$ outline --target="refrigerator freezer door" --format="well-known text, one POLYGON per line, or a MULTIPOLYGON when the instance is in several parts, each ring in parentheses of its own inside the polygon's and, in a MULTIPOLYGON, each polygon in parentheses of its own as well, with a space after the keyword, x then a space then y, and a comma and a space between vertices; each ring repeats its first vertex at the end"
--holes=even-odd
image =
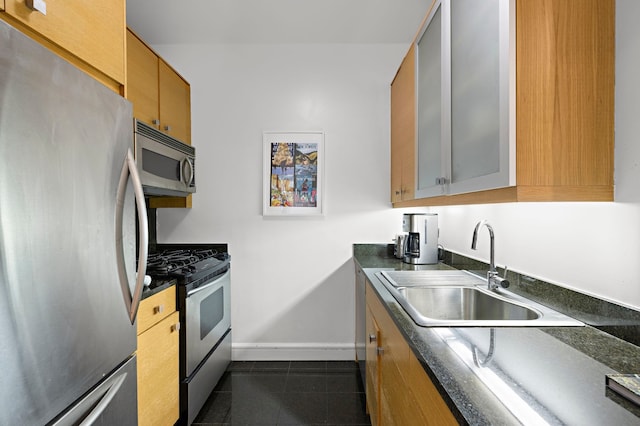
POLYGON ((124 202, 124 221, 122 235, 116 235, 116 198, 118 183, 128 148, 132 147, 133 121, 130 103, 0 20, 0 364, 3 370, 0 385, 0 424, 46 424, 129 358, 136 348, 136 334, 123 299, 116 259, 121 249, 117 248, 116 238, 124 238, 125 263, 132 291, 135 278, 135 215, 133 189, 129 182, 124 202))
POLYGON ((137 426, 137 416, 130 415, 137 412, 136 359, 134 355, 128 362, 118 369, 110 376, 73 406, 62 416, 53 422, 51 426, 67 426, 91 424, 96 426, 101 425, 137 426))

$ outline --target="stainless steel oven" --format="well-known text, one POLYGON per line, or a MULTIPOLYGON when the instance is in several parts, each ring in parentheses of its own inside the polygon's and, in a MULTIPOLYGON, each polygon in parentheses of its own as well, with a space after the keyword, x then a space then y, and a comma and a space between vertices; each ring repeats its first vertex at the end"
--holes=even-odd
POLYGON ((191 376, 195 370, 228 331, 231 325, 230 314, 230 269, 221 276, 206 284, 186 292, 185 303, 185 313, 186 321, 184 325, 185 329, 187 357, 186 362, 186 376, 191 376))
POLYGON ((225 252, 219 252, 204 245, 157 245, 161 249, 166 249, 149 256, 147 273, 156 279, 167 278, 177 279, 177 303, 180 314, 180 424, 191 424, 201 409, 213 389, 231 361, 231 281, 230 256, 225 252))
POLYGON ((185 309, 184 334, 185 338, 184 349, 185 356, 184 371, 181 393, 185 400, 180 403, 183 407, 182 416, 186 415, 187 424, 191 424, 204 404, 219 379, 227 367, 231 358, 230 281, 231 271, 227 270, 224 274, 196 288, 189 290, 184 287, 184 305, 185 309))

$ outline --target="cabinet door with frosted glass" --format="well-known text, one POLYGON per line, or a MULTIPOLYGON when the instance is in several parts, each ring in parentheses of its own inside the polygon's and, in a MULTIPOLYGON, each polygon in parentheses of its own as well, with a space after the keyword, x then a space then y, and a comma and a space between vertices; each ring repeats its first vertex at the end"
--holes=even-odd
POLYGON ((417 153, 417 169, 416 198, 435 196, 443 194, 445 189, 446 159, 445 150, 449 148, 444 145, 448 130, 443 124, 443 102, 448 96, 442 96, 446 89, 443 85, 443 64, 442 57, 443 49, 442 2, 436 1, 425 23, 424 29, 417 43, 417 130, 418 134, 417 153))
POLYGON ((515 94, 515 59, 512 52, 515 48, 515 0, 451 0, 447 2, 448 20, 450 27, 446 34, 450 57, 445 60, 450 68, 450 172, 448 193, 453 194, 510 186, 515 184, 515 159, 514 115, 512 98, 515 94))

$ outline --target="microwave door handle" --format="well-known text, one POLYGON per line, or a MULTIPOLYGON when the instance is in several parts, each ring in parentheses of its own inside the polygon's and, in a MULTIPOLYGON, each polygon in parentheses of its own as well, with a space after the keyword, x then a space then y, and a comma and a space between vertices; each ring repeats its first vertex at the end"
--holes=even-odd
POLYGON ((135 161, 130 148, 128 151, 122 169, 117 192, 116 207, 116 238, 118 275, 125 304, 131 323, 134 323, 141 298, 147 264, 148 236, 148 225, 146 208, 142 186, 135 161), (138 215, 139 231, 138 266, 135 289, 131 295, 124 256, 123 229, 123 220, 127 182, 130 176, 133 185, 138 215))
POLYGON ((192 184, 194 177, 194 167, 191 161, 188 157, 187 157, 182 160, 182 163, 180 169, 181 176, 180 177, 181 181, 185 183, 189 186, 192 184), (185 175, 184 170, 186 165, 188 165, 189 169, 189 173, 185 175))

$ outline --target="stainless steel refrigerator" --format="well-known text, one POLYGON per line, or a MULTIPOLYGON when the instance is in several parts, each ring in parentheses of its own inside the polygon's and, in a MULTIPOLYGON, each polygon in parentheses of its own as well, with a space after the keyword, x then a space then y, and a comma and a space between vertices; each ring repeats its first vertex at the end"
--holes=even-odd
POLYGON ((146 231, 144 200, 131 153, 133 133, 132 107, 130 103, 0 20, 0 425, 85 424, 108 425, 137 424, 136 347, 135 316, 142 286, 146 261, 146 235, 136 238, 136 213, 141 221, 140 229, 146 231), (136 251, 142 259, 136 275, 136 251))

